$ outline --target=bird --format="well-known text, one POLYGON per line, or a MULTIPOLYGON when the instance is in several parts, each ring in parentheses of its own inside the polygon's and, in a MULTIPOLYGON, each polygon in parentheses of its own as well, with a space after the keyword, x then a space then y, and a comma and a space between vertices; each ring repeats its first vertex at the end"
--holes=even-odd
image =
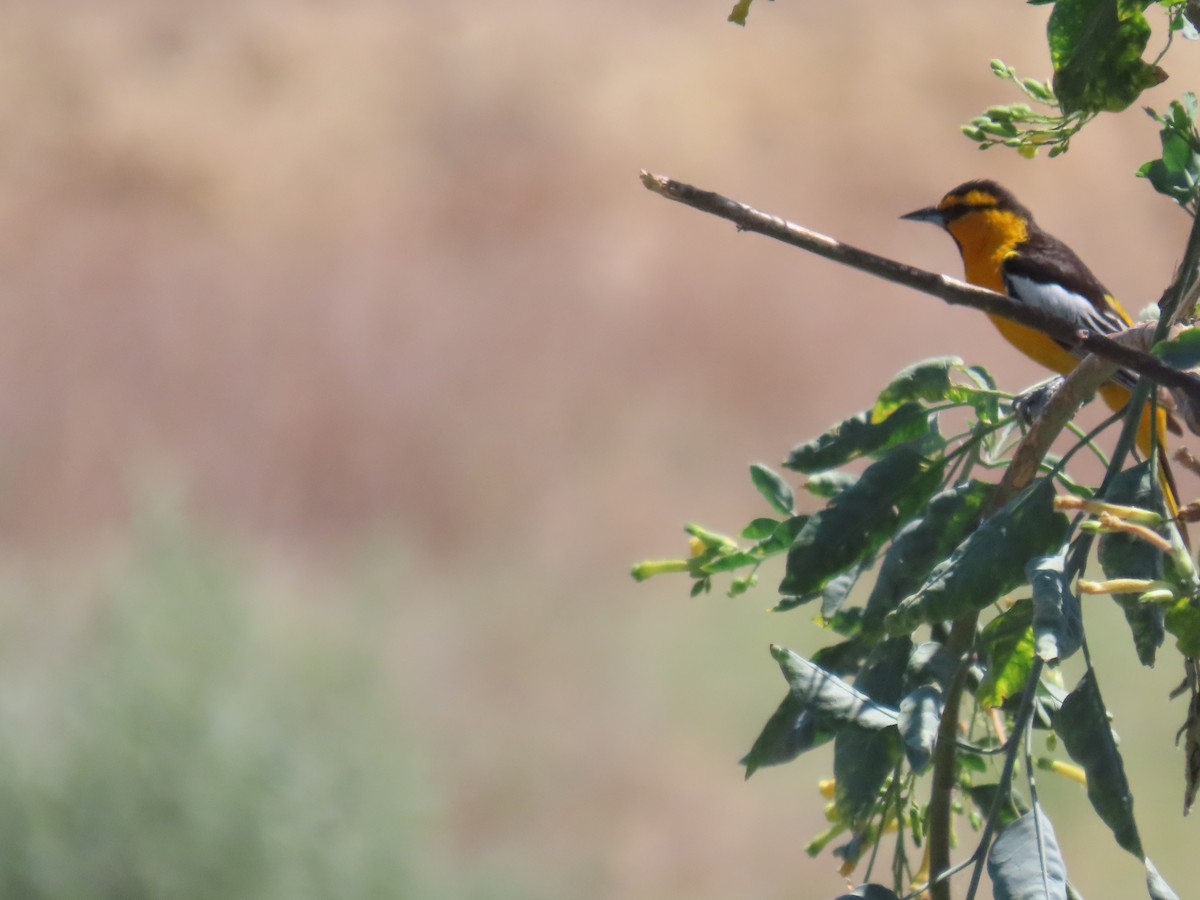
MULTIPOLYGON (((905 214, 901 219, 935 224, 950 234, 959 249, 967 282, 1004 294, 1020 303, 1055 314, 1077 328, 1108 335, 1127 329, 1133 323, 1124 309, 1069 246, 1040 227, 1027 207, 1021 204, 1010 191, 988 178, 963 183, 946 193, 937 204, 905 214)), ((1068 375, 1081 360, 1070 348, 1036 329, 996 316, 988 316, 1004 338, 1017 349, 1046 368, 1061 375, 1068 375)), ((1178 431, 1178 425, 1160 406, 1152 427, 1148 408, 1139 425, 1137 446, 1147 459, 1155 446, 1166 509, 1173 519, 1179 512, 1178 493, 1165 450, 1167 428, 1178 431)), ((1108 406, 1119 412, 1128 404, 1136 375, 1123 369, 1099 389, 1108 406)))

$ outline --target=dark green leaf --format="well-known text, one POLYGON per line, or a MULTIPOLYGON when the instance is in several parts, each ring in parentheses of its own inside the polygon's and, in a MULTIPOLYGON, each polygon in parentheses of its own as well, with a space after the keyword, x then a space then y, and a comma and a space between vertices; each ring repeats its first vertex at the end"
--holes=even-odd
POLYGON ((837 467, 862 456, 876 454, 901 444, 936 434, 936 427, 931 421, 929 412, 918 403, 908 403, 900 407, 882 421, 872 421, 869 410, 845 420, 817 438, 795 447, 784 464, 786 468, 807 474, 812 474, 837 467))
POLYGON ((877 579, 867 600, 863 627, 867 634, 877 634, 882 631, 884 617, 905 597, 916 591, 925 581, 933 567, 944 560, 974 526, 983 504, 992 486, 978 481, 971 481, 934 495, 923 514, 900 531, 885 554, 877 579))
POLYGON ((1063 702, 1057 716, 1056 729, 1069 755, 1086 772, 1088 796, 1096 812, 1112 831, 1119 845, 1139 858, 1145 857, 1133 814, 1133 799, 1120 754, 1108 720, 1108 715, 1093 672, 1090 668, 1063 702))
POLYGON ((899 759, 899 738, 896 728, 874 729, 852 724, 838 731, 834 741, 834 750, 835 806, 842 818, 857 830, 863 828, 871 817, 880 798, 880 792, 899 759))
MULTIPOLYGON (((1108 578, 1156 579, 1162 577, 1165 561, 1162 553, 1150 544, 1128 534, 1117 532, 1102 535, 1098 543, 1098 560, 1108 578)), ((1154 666, 1157 650, 1165 640, 1165 613, 1161 606, 1140 602, 1138 594, 1117 594, 1113 598, 1122 608, 1132 633, 1137 654, 1143 666, 1154 666)), ((1142 462, 1119 473, 1113 478, 1105 498, 1113 503, 1137 506, 1153 510, 1160 509, 1159 493, 1149 462, 1142 462)))
POLYGON ((1064 514, 1053 509, 1054 489, 1051 479, 1041 478, 980 525, 953 553, 948 560, 935 568, 923 586, 886 616, 885 625, 893 633, 909 633, 919 625, 954 619, 969 610, 982 610, 1025 581, 1024 567, 1032 557, 1057 553, 1066 535, 1069 522, 1064 514))
POLYGON ((1028 563, 1027 574, 1032 588, 1033 612, 1032 626, 1035 652, 1045 662, 1056 663, 1073 655, 1081 647, 1083 627, 1079 598, 1071 592, 1063 570, 1064 558, 1058 555, 1037 558, 1028 563))
POLYGON ((985 708, 1001 706, 1009 697, 1017 696, 1023 690, 1032 666, 1034 647, 1032 628, 1033 606, 1031 600, 1021 600, 985 626, 980 637, 980 648, 986 662, 985 675, 976 692, 978 705, 985 708))
POLYGON ((750 466, 751 477, 756 488, 768 502, 776 512, 782 515, 792 515, 794 508, 794 494, 792 488, 776 473, 764 464, 755 463, 750 466))
POLYGON ((1163 70, 1141 59, 1152 30, 1143 13, 1144 3, 1139 0, 1058 0, 1050 16, 1047 32, 1054 70, 1053 87, 1063 112, 1067 114, 1091 114, 1103 111, 1120 111, 1133 103, 1144 90, 1161 82, 1166 76, 1163 70))
POLYGON ((739 762, 746 768, 745 775, 747 779, 759 768, 787 763, 801 754, 830 740, 834 734, 834 729, 822 726, 818 715, 806 708, 806 703, 790 691, 769 719, 750 750, 739 762))
POLYGON ((904 680, 913 647, 911 639, 907 636, 889 638, 872 649, 855 680, 855 688, 865 694, 878 703, 892 709, 897 706, 904 692, 904 680))
MULTIPOLYGON (((998 827, 1003 827, 1013 822, 1027 811, 1027 807, 1016 794, 1011 791, 1002 799, 996 811, 998 827)), ((966 789, 970 798, 984 816, 989 815, 995 802, 999 785, 993 783, 971 785, 966 789)))
POLYGON ((782 599, 770 610, 774 612, 785 612, 810 603, 816 600, 821 600, 821 617, 828 621, 836 616, 855 585, 862 571, 861 565, 856 567, 831 579, 819 590, 800 596, 789 596, 782 599))
POLYGON ((1039 809, 1025 814, 1001 830, 992 846, 988 856, 987 871, 993 883, 993 897, 999 900, 1067 900, 1068 892, 1065 865, 1050 821, 1039 809))
POLYGON ((822 648, 814 653, 811 661, 820 668, 838 676, 854 674, 860 670, 864 659, 870 649, 858 636, 834 645, 822 648))
POLYGON ((829 581, 821 591, 821 615, 824 620, 832 619, 839 610, 851 592, 859 577, 861 569, 857 568, 836 577, 829 581))
POLYGON ((923 773, 928 765, 936 740, 943 699, 941 690, 931 684, 917 688, 900 702, 898 725, 907 758, 912 771, 917 774, 923 773))
POLYGON ((934 684, 940 685, 944 689, 948 688, 958 668, 958 663, 953 653, 946 650, 942 644, 935 642, 925 642, 915 646, 910 654, 905 674, 905 684, 914 688, 921 685, 934 684))
POLYGON ((906 368, 895 377, 879 395, 871 413, 872 419, 876 421, 884 419, 904 404, 916 401, 935 403, 947 399, 954 387, 951 372, 963 369, 963 361, 956 357, 941 357, 922 361, 906 368))
POLYGON ((788 649, 772 644, 771 653, 779 664, 791 688, 793 695, 803 702, 805 708, 813 711, 833 727, 853 723, 870 730, 886 728, 896 724, 897 713, 878 704, 871 697, 788 649))
POLYGON ((941 480, 943 463, 928 460, 914 449, 906 446, 897 448, 866 469, 859 481, 834 498, 826 507, 809 518, 788 553, 787 568, 779 589, 782 595, 803 596, 820 590, 831 579, 872 555, 901 527, 924 507, 941 480))

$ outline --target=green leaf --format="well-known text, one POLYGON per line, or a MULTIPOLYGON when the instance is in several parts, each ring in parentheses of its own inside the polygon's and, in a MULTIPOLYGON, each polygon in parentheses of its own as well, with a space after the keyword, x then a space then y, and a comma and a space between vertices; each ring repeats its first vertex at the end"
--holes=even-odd
MULTIPOLYGON (((1148 543, 1128 534, 1117 532, 1102 535, 1098 543, 1098 560, 1108 578, 1159 579, 1164 571, 1165 561, 1162 552, 1148 543)), ((1157 651, 1165 639, 1165 612, 1161 606, 1141 602, 1138 594, 1117 594, 1112 597, 1122 608, 1131 631, 1139 660, 1145 666, 1154 666, 1157 651)), ((1159 492, 1149 462, 1143 462, 1120 472, 1113 478, 1105 497, 1109 502, 1160 510, 1159 492)))
POLYGON ((918 688, 905 697, 900 703, 898 725, 909 764, 914 774, 922 774, 928 766, 936 740, 943 701, 941 689, 932 685, 926 685, 918 688))
POLYGON ((949 397, 954 389, 951 372, 963 370, 964 362, 958 357, 941 357, 922 361, 906 368, 895 377, 879 395, 871 413, 872 421, 882 421, 904 404, 919 401, 934 403, 943 401, 949 397))
POLYGON ((792 761, 802 753, 819 746, 833 738, 835 730, 823 726, 818 715, 808 709, 805 701, 790 692, 769 719, 750 750, 739 762, 745 767, 745 778, 749 778, 759 768, 783 764, 792 761))
POLYGON ((792 651, 777 645, 771 645, 771 653, 778 663, 795 696, 810 710, 822 717, 822 721, 834 727, 856 724, 869 730, 876 730, 895 725, 898 713, 875 702, 871 697, 792 651))
POLYGON ((1065 865, 1050 821, 1038 808, 1001 829, 989 852, 987 864, 988 874, 993 883, 993 897, 997 900, 1067 900, 1068 890, 1065 865))
POLYGON ((785 612, 819 599, 821 603, 821 617, 826 620, 833 619, 853 589, 862 571, 862 566, 858 566, 831 579, 820 590, 801 596, 785 597, 770 610, 774 612, 785 612))
POLYGON ((835 806, 842 819, 850 823, 853 829, 859 830, 866 826, 880 799, 880 792, 899 759, 899 738, 896 728, 874 729, 855 724, 851 724, 840 730, 835 738, 833 767, 835 782, 835 806))
POLYGON ((1034 653, 1034 641, 1032 631, 1033 605, 1030 600, 1024 599, 1014 604, 1010 609, 990 621, 981 632, 980 647, 986 662, 986 672, 976 692, 977 702, 983 708, 999 707, 1010 697, 1017 696, 1023 690, 1031 670, 1034 653))
POLYGON ((1036 558, 1029 563, 1026 573, 1032 588, 1033 615, 1032 625, 1035 653, 1046 662, 1055 663, 1068 658, 1078 651, 1082 643, 1083 627, 1079 598, 1071 592, 1064 573, 1064 560, 1061 555, 1036 558))
POLYGON ((1103 111, 1121 111, 1134 102, 1145 89, 1160 83, 1167 76, 1161 69, 1141 59, 1152 30, 1143 13, 1144 3, 1139 0, 1058 0, 1050 16, 1047 32, 1054 70, 1053 88, 1064 113, 1087 115, 1103 111))
POLYGON ((738 0, 729 15, 727 21, 741 26, 745 26, 752 0, 738 0))
MULTIPOLYGON (((1027 807, 1015 793, 1010 790, 1002 800, 996 812, 997 816, 997 825, 1001 828, 1010 824, 1027 812, 1027 807)), ((983 815, 988 815, 993 807, 999 787, 996 783, 972 784, 966 789, 969 797, 983 815)))
POLYGON ((792 488, 776 473, 764 464, 755 463, 750 466, 751 478, 756 488, 768 502, 776 512, 782 515, 791 515, 794 510, 794 494, 792 488))
POLYGON ((923 586, 914 594, 908 597, 885 618, 885 625, 891 633, 909 633, 919 625, 954 619, 969 610, 982 610, 1025 582, 1025 566, 1031 558, 1058 552, 1070 523, 1064 514, 1053 509, 1054 489, 1051 479, 1043 478, 1038 480, 983 523, 958 546, 948 560, 935 568, 923 586))
POLYGON ((1152 348, 1151 352, 1160 357, 1163 361, 1176 368, 1183 369, 1189 369, 1200 365, 1200 328, 1194 327, 1183 331, 1171 339, 1159 342, 1152 348))
POLYGON ((962 540, 975 523, 992 486, 978 481, 969 481, 939 493, 931 498, 922 516, 912 521, 898 533, 884 556, 878 576, 866 603, 863 628, 868 635, 881 633, 884 618, 902 599, 916 591, 924 582, 935 565, 943 561, 962 540))
POLYGON ((1056 729, 1069 755, 1086 772, 1088 797, 1097 813, 1110 829, 1121 847, 1141 859, 1144 854, 1133 814, 1133 799, 1120 754, 1108 720, 1108 715, 1093 672, 1090 668, 1063 702, 1057 716, 1056 729))
MULTIPOLYGON (((770 534, 758 540, 751 551, 764 558, 786 551, 792 544, 796 537, 804 527, 810 517, 806 515, 800 515, 791 517, 779 523, 770 534)), ((764 520, 758 519, 754 522, 761 522, 764 520)))
POLYGON ((779 589, 783 595, 801 596, 818 592, 833 578, 873 555, 895 532, 924 507, 940 482, 944 466, 943 461, 930 461, 910 446, 896 449, 866 469, 859 480, 836 497, 822 510, 812 515, 798 534, 788 554, 786 572, 779 589))
POLYGON ((779 520, 767 517, 761 517, 753 520, 742 530, 741 537, 748 540, 758 541, 772 536, 780 524, 779 520))
POLYGON ((834 470, 812 476, 806 482, 804 486, 807 491, 814 496, 830 500, 855 483, 859 476, 853 473, 834 470))
POLYGON ((907 442, 936 435, 936 424, 931 421, 929 412, 918 403, 907 403, 898 408, 882 421, 872 421, 870 410, 845 420, 818 437, 793 448, 783 466, 789 469, 807 474, 813 474, 837 467, 865 455, 875 455, 907 442))

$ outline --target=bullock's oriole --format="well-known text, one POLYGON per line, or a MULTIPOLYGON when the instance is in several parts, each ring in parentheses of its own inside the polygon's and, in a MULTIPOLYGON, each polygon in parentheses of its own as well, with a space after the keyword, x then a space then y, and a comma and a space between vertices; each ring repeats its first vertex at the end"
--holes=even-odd
MULTIPOLYGON (((945 195, 937 205, 906 214, 901 218, 938 224, 954 238, 963 260, 966 281, 1005 294, 1021 303, 1050 311, 1081 329, 1108 334, 1126 329, 1132 320, 1069 246, 1039 228, 1029 210, 1018 202, 1011 193, 991 180, 976 180, 962 184, 945 195)), ((1004 338, 1036 362, 1060 374, 1070 374, 1079 360, 1070 350, 1043 333, 1000 317, 990 317, 1004 338)), ((1152 438, 1149 409, 1143 414, 1138 433, 1138 448, 1147 456, 1156 440, 1162 485, 1169 514, 1178 513, 1178 495, 1167 460, 1164 441, 1169 416, 1159 408, 1152 438)), ((1108 405, 1118 411, 1128 403, 1135 376, 1123 370, 1099 390, 1108 405)))

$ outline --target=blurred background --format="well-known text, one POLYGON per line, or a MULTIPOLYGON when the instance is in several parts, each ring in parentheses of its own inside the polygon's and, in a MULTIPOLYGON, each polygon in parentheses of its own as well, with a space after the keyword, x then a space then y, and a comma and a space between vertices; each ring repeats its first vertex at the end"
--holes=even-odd
MULTIPOLYGON (((763 510, 746 471, 865 405, 896 370, 927 355, 960 354, 1016 391, 1041 377, 975 314, 888 286, 652 196, 637 181, 642 167, 722 192, 874 251, 959 275, 949 239, 896 218, 971 176, 1005 182, 1135 310, 1158 299, 1181 251, 1189 221, 1131 173, 1159 151, 1155 125, 1135 110, 1094 123, 1064 158, 1031 163, 962 139, 957 127, 990 104, 1018 99, 988 69, 993 56, 1045 78, 1044 10, 1012 2, 756 3, 746 30, 724 22, 732 1, 585 4, 262 0, 43 2, 0 3, 0 642, 0 896, 20 897, 822 898, 841 889, 834 858, 807 859, 802 846, 824 826, 816 783, 832 766, 827 750, 743 782, 737 762, 786 689, 765 645, 776 640, 805 653, 827 642, 804 611, 772 616, 774 572, 746 597, 689 599, 684 578, 634 585, 627 572, 637 559, 683 555, 685 520, 733 531, 763 510)), ((1140 669, 1111 603, 1089 608, 1106 697, 1121 731, 1147 847, 1177 891, 1194 887, 1195 824, 1180 817, 1183 759, 1172 743, 1185 709, 1165 697, 1180 675, 1172 647, 1154 672, 1140 669)), ((1117 850, 1077 787, 1045 784, 1072 876, 1086 896, 1141 893, 1140 865, 1117 850)), ((1195 47, 1178 45, 1166 62, 1172 78, 1148 97, 1159 108, 1200 82, 1195 47)))

